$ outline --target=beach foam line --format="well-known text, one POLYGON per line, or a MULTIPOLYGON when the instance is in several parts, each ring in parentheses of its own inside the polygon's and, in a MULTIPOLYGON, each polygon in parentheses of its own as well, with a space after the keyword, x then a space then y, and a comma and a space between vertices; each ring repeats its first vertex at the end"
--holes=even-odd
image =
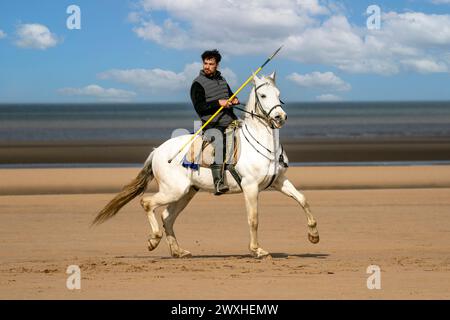
MULTIPOLYGON (((434 166, 364 166, 345 167, 341 166, 319 167, 293 167, 289 168, 287 176, 298 189, 306 190, 337 189, 375 189, 398 188, 450 188, 450 165, 434 166)), ((0 195, 66 194, 117 193, 139 173, 140 167, 108 167, 104 168, 8 168, 0 169, 0 195)), ((149 193, 157 191, 156 181, 152 181, 147 191, 149 193)))

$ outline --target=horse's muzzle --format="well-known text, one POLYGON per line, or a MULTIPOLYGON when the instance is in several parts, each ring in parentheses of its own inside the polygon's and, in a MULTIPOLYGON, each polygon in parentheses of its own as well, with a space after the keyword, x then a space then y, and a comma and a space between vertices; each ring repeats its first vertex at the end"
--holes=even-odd
POLYGON ((287 115, 278 115, 273 118, 273 120, 274 126, 279 129, 280 128, 285 124, 287 117, 287 115))

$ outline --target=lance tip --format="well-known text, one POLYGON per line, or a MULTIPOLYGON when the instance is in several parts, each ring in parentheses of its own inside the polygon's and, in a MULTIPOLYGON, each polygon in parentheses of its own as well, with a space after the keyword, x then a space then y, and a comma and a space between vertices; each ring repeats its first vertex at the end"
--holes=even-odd
POLYGON ((282 49, 283 45, 281 45, 272 55, 270 58, 271 59, 282 49))

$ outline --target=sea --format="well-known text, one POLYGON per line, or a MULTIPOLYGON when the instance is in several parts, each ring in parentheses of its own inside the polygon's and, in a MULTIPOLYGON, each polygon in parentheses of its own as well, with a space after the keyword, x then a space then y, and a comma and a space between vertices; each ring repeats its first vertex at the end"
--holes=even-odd
MULTIPOLYGON (((174 130, 183 128, 193 133, 194 121, 199 119, 190 103, 148 103, 95 104, 0 104, 0 144, 19 142, 72 141, 92 140, 94 141, 165 140, 170 138, 174 130)), ((387 138, 450 137, 450 101, 444 102, 350 102, 328 103, 286 103, 283 107, 288 116, 287 124, 280 130, 280 137, 287 139, 320 139, 387 138)), ((236 109, 236 114, 242 118, 242 113, 236 109)))
MULTIPOLYGON (((198 121, 198 117, 190 103, 98 103, 68 104, 53 103, 49 104, 0 104, 0 146, 9 146, 47 142, 98 142, 103 144, 122 142, 163 141, 169 139, 175 129, 185 129, 190 132, 194 132, 194 121, 198 121)), ((288 116, 287 124, 280 130, 280 138, 293 141, 334 140, 380 139, 399 138, 415 139, 425 138, 429 139, 450 138, 450 101, 421 101, 404 102, 341 102, 331 103, 309 102, 288 102, 282 106, 288 116)), ((392 165, 392 163, 365 163, 360 162, 346 165, 392 165)), ((450 164, 450 161, 423 162, 424 165, 435 164, 450 164)), ((235 110, 236 115, 243 117, 241 111, 235 110)), ((408 165, 403 162, 397 165, 408 165)), ((324 165, 322 162, 315 165, 324 165)))

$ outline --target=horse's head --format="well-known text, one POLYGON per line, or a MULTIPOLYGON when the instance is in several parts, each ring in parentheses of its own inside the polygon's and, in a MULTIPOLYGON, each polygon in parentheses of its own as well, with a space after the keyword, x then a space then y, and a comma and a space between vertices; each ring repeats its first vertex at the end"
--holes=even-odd
POLYGON ((260 78, 255 74, 253 78, 255 98, 255 103, 256 107, 259 111, 260 115, 265 118, 271 127, 279 129, 283 126, 287 119, 287 115, 281 106, 282 102, 280 100, 280 92, 276 86, 275 81, 275 71, 270 76, 264 76, 260 78))

